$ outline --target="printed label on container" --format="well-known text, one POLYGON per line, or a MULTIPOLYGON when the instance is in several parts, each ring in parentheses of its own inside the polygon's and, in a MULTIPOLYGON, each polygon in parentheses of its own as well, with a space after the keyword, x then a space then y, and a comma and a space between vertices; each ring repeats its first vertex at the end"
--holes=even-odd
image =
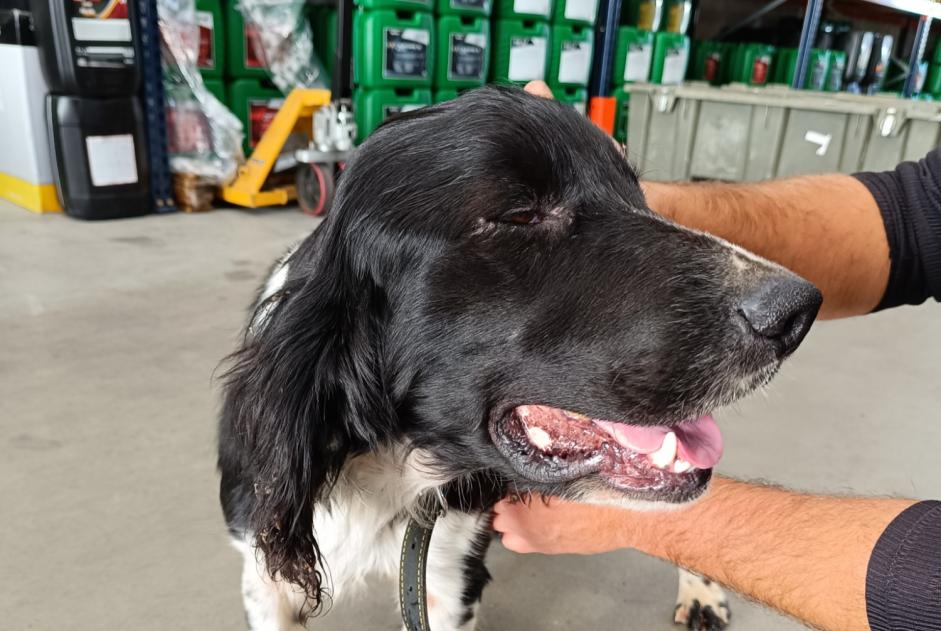
POLYGON ((86 148, 88 159, 90 176, 93 186, 100 187, 131 184, 138 182, 138 175, 134 139, 131 134, 105 136, 86 136, 86 148))
POLYGON ((71 19, 73 35, 76 41, 117 42, 130 42, 132 38, 131 25, 129 19, 127 0, 111 0, 107 2, 100 0, 72 0, 68 9, 71 19))
POLYGON ((661 84, 677 84, 683 81, 686 73, 688 57, 688 50, 685 46, 681 48, 672 48, 667 50, 664 60, 663 69, 661 80, 661 84))
POLYGON ((762 85, 766 84, 768 77, 768 73, 771 63, 771 59, 770 55, 761 55, 756 57, 752 67, 751 85, 762 85))
POLYGON ((652 45, 648 43, 631 43, 629 47, 626 58, 625 69, 623 78, 625 82, 645 82, 649 80, 649 76, 652 58, 652 45))
POLYGON ((722 54, 717 52, 711 52, 704 62, 703 77, 705 81, 714 82, 719 79, 722 60, 722 54))
POLYGON ((842 90, 843 77, 845 72, 845 58, 841 57, 834 57, 831 61, 828 76, 826 90, 836 92, 842 90))
POLYGON ((483 9, 486 5, 486 0, 450 0, 450 4, 451 8, 459 9, 464 8, 483 9))
POLYGON ((266 67, 261 39, 255 25, 245 22, 244 27, 244 66, 247 68, 262 68, 266 67))
POLYGON ((474 80, 484 80, 484 63, 486 51, 487 37, 483 34, 451 34, 449 50, 448 79, 453 80, 469 79, 474 80))
POLYGON ((427 64, 427 51, 430 40, 430 32, 422 29, 385 28, 384 32, 385 52, 385 60, 382 73, 384 78, 403 78, 426 77, 428 73, 427 64))
POLYGON ((520 81, 543 80, 545 76, 546 55, 547 47, 547 38, 541 37, 523 37, 519 38, 511 38, 511 45, 508 75, 509 81, 520 81))
POLYGON ((215 66, 214 43, 214 15, 210 12, 196 11, 196 20, 199 32, 199 38, 197 62, 197 67, 207 69, 213 69, 215 66))
POLYGON ((250 147, 254 148, 256 146, 284 103, 284 99, 251 99, 248 104, 249 106, 249 139, 250 147))
POLYGON ((828 60, 821 55, 812 60, 812 65, 809 79, 806 88, 812 90, 823 90, 825 86, 826 80, 828 60))
POLYGON ((565 19, 594 23, 597 14, 598 4, 598 0, 566 0, 565 4, 564 15, 565 19))
POLYGON ((550 14, 551 7, 550 0, 514 0, 513 9, 515 13, 536 15, 543 16, 547 18, 550 14))
POLYGON ((558 83, 587 85, 589 78, 592 46, 585 42, 562 42, 559 67, 557 79, 558 83))

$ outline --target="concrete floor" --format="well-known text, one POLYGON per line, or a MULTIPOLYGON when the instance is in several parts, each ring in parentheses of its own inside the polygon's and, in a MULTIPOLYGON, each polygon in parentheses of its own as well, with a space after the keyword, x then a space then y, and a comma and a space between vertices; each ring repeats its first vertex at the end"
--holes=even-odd
MULTIPOLYGON (((232 348, 253 290, 281 249, 313 228, 315 221, 293 210, 165 216, 105 223, 85 223, 58 216, 38 216, 0 204, 0 516, 0 627, 7 629, 133 630, 227 630, 244 628, 238 592, 239 561, 227 542, 217 503, 213 448, 217 399, 211 373, 232 348)), ((937 378, 941 356, 941 307, 935 304, 843 322, 819 324, 766 397, 753 399, 719 415, 728 442, 722 472, 814 490, 941 497, 938 450, 941 445, 941 386, 937 378)), ((515 556, 496 546, 489 561, 498 585, 486 591, 481 630, 599 629, 670 630, 676 576, 670 566, 628 551, 589 558, 515 556)), ((337 605, 329 617, 311 625, 318 629, 399 629, 388 585, 380 585, 361 600, 337 605)), ((734 630, 784 631, 802 627, 742 600, 733 599, 734 630)))

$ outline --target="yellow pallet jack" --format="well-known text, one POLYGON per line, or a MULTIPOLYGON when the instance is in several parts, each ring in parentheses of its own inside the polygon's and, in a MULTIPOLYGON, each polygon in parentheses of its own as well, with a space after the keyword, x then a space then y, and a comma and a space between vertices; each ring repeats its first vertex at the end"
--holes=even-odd
POLYGON ((296 199, 305 212, 315 215, 325 214, 330 208, 335 188, 335 179, 353 148, 356 130, 352 109, 351 70, 352 0, 337 0, 337 37, 332 90, 296 88, 287 97, 244 165, 239 168, 236 179, 221 191, 223 199, 233 204, 251 208, 286 204, 296 199), (265 186, 272 172, 277 170, 285 156, 297 165, 295 184, 265 186), (308 147, 284 156, 283 151, 288 139, 299 132, 308 138, 308 147))

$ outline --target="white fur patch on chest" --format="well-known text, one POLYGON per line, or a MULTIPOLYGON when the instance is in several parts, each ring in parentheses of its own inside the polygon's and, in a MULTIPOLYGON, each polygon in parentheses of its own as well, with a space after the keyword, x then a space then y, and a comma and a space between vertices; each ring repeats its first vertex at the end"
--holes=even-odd
MULTIPOLYGON (((343 473, 327 499, 314 508, 314 533, 329 572, 335 600, 363 585, 366 576, 376 574, 397 578, 399 557, 406 524, 410 516, 427 517, 427 513, 444 502, 436 496, 445 481, 428 466, 429 455, 421 450, 407 451, 403 446, 353 458, 346 466, 343 473)), ((439 576, 437 585, 430 580, 436 567, 449 568, 461 563, 470 550, 473 541, 482 527, 486 527, 486 518, 480 514, 451 511, 438 518, 432 539, 432 550, 429 554, 429 585, 447 591, 451 586, 442 585, 443 576, 439 576)))

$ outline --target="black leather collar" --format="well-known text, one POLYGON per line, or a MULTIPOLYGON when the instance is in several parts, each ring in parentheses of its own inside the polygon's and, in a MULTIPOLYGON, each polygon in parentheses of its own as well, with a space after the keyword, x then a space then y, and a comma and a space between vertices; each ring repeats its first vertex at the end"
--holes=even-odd
POLYGON ((399 594, 400 607, 406 631, 430 631, 427 607, 426 571, 429 546, 434 526, 437 520, 437 515, 430 526, 424 526, 411 517, 406 527, 402 545, 400 561, 399 594))

